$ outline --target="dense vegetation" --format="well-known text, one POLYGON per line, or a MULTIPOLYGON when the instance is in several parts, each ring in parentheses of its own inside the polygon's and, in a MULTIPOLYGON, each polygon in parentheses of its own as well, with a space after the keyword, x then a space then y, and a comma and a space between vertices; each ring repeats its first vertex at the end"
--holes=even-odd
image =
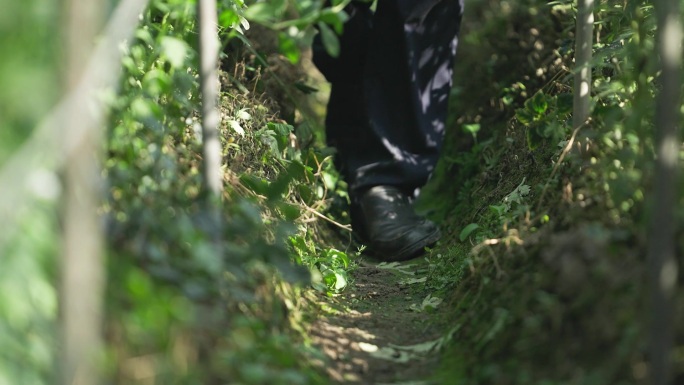
MULTIPOLYGON (((196 3, 188 0, 153 0, 141 17, 133 38, 124 49, 117 89, 100 93, 109 110, 101 149, 104 190, 100 211, 105 232, 106 274, 101 354, 95 359, 104 383, 139 384, 330 384, 320 367, 325 358, 310 344, 309 325, 351 281, 348 272, 356 266, 360 248, 349 237, 345 187, 332 166, 331 150, 323 147, 321 120, 325 86, 305 59, 313 34, 320 33, 329 52, 338 50, 335 34, 343 27, 343 3, 308 0, 249 2, 224 0, 218 5, 221 40, 221 132, 224 189, 221 198, 220 257, 212 231, 212 211, 203 179, 196 3)), ((446 146, 437 171, 418 205, 442 226, 445 238, 426 255, 431 271, 422 289, 445 300, 438 315, 446 325, 441 368, 432 379, 440 384, 647 384, 651 311, 646 258, 654 181, 656 98, 661 88, 655 12, 652 3, 605 1, 596 4, 591 121, 576 128, 572 124, 575 7, 571 1, 475 1, 468 3, 459 48, 446 146)), ((35 141, 39 126, 64 93, 61 7, 48 0, 2 1, 0 60, 0 251, 0 385, 57 383, 60 370, 60 265, 64 150, 56 143, 35 141), (36 166, 17 176, 17 160, 36 166)), ((674 383, 684 382, 684 295, 677 289, 672 356, 674 383)), ((680 236, 684 205, 679 195, 673 211, 680 236)), ((120 3, 109 1, 110 11, 120 3)))
MULTIPOLYGON (((654 116, 658 74, 654 43, 653 6, 603 2, 596 9, 597 34, 594 49, 594 90, 592 120, 573 133, 570 113, 573 16, 571 4, 505 3, 483 2, 472 14, 460 53, 461 60, 483 64, 477 67, 456 67, 468 75, 456 78, 455 125, 470 130, 480 128, 473 140, 469 132, 451 131, 451 138, 433 194, 458 197, 434 209, 458 238, 472 240, 461 246, 446 245, 441 252, 453 255, 456 262, 435 279, 447 283, 455 274, 463 278, 455 285, 455 343, 448 356, 447 378, 454 376, 453 365, 458 362, 458 378, 468 378, 463 383, 567 383, 578 384, 645 383, 647 374, 650 307, 646 256, 647 228, 653 192, 654 116)), ((682 358, 676 354, 678 379, 682 377, 682 358)), ((681 198, 674 211, 681 224, 681 198)), ((676 305, 681 320, 681 294, 676 305)), ((681 345, 682 328, 677 322, 679 341, 681 345)))

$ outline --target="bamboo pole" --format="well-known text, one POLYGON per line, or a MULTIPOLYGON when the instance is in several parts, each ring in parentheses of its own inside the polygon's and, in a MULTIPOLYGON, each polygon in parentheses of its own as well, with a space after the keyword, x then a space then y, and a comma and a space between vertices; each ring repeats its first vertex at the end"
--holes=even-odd
POLYGON ((680 123, 682 35, 678 0, 656 0, 655 5, 657 17, 657 31, 656 40, 661 72, 660 79, 661 88, 656 100, 656 164, 650 223, 648 247, 648 260, 650 275, 651 317, 650 369, 651 385, 664 385, 671 383, 671 351, 673 340, 674 295, 676 290, 678 268, 675 253, 675 231, 676 223, 674 214, 678 199, 677 187, 678 159, 680 143, 678 129, 680 123))
POLYGON ((573 107, 573 130, 583 125, 589 117, 591 88, 591 66, 593 38, 593 30, 594 16, 593 12, 594 4, 594 0, 578 0, 575 42, 575 69, 574 84, 573 107))
POLYGON ((219 139, 219 125, 220 121, 219 102, 219 90, 220 86, 218 72, 218 64, 220 44, 218 37, 217 5, 215 0, 200 0, 198 5, 199 9, 200 41, 200 71, 202 102, 202 122, 204 165, 204 178, 206 187, 216 197, 220 196, 222 188, 221 153, 221 145, 219 139))
MULTIPOLYGON (((126 37, 132 36, 147 0, 123 0, 116 9, 97 48, 93 49, 96 35, 99 31, 105 5, 103 0, 84 2, 76 0, 67 0, 65 34, 67 58, 66 88, 68 93, 56 111, 51 114, 47 123, 38 129, 36 134, 12 161, 31 154, 31 150, 54 152, 47 155, 64 163, 64 181, 63 244, 59 293, 60 305, 60 382, 65 385, 96 385, 101 382, 99 367, 102 363, 102 330, 103 296, 105 281, 103 234, 100 217, 97 212, 102 200, 100 166, 102 130, 104 118, 104 106, 95 93, 105 87, 115 88, 120 70, 121 53, 119 43, 126 37), (41 148, 36 147, 43 139, 50 138, 62 138, 60 148, 52 145, 41 148)), ((12 178, 22 171, 20 167, 0 174, 12 178)), ((31 162, 25 166, 29 172, 44 165, 31 162)))
POLYGON ((222 231, 220 209, 220 201, 223 184, 223 173, 221 168, 222 160, 222 150, 219 138, 219 127, 220 121, 219 98, 220 84, 218 71, 220 42, 218 36, 217 4, 215 0, 199 0, 198 7, 200 50, 200 74, 202 101, 202 140, 204 160, 203 165, 205 187, 209 193, 207 204, 208 217, 211 222, 210 237, 214 244, 217 259, 221 258, 221 237, 222 231))
MULTIPOLYGON (((99 384, 97 360, 102 345, 101 332, 104 280, 103 233, 97 211, 101 200, 100 153, 101 134, 99 127, 94 127, 91 115, 81 107, 73 105, 66 112, 65 127, 84 126, 86 131, 80 141, 72 144, 73 148, 65 159, 64 176, 63 248, 61 262, 60 302, 61 344, 61 364, 62 384, 99 384)), ((65 33, 66 47, 66 88, 70 93, 77 88, 84 69, 84 64, 90 55, 103 18, 104 5, 102 0, 83 2, 76 0, 67 0, 65 33)), ((84 99, 86 106, 90 100, 84 99)), ((69 139, 64 143, 66 149, 69 139)))

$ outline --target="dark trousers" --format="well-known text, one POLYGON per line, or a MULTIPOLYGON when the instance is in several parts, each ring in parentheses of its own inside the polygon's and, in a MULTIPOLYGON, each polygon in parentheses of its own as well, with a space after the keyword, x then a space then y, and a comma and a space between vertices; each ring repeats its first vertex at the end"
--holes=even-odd
POLYGON ((340 37, 341 51, 339 57, 333 58, 327 55, 319 38, 314 41, 314 62, 332 85, 326 120, 326 132, 328 144, 337 149, 336 164, 348 183, 352 197, 375 185, 395 185, 410 193, 424 185, 435 166, 443 139, 449 94, 452 83, 452 70, 464 0, 379 0, 376 12, 372 12, 366 3, 352 3, 347 10, 350 16, 340 37))

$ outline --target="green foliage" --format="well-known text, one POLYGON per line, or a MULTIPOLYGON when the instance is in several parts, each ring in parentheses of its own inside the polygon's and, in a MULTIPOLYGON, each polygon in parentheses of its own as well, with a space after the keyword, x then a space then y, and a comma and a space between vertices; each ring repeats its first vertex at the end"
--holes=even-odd
MULTIPOLYGON (((561 161, 570 133, 570 64, 573 9, 571 1, 480 1, 469 5, 471 27, 461 40, 450 128, 444 156, 438 169, 432 203, 448 235, 428 256, 427 287, 441 295, 456 295, 449 303, 458 316, 443 383, 512 383, 597 384, 629 382, 642 364, 643 331, 637 320, 643 300, 643 228, 646 191, 651 182, 653 154, 652 130, 658 75, 655 69, 653 5, 610 1, 598 3, 592 122, 579 130, 573 150, 561 161)), ((297 123, 280 119, 273 105, 252 89, 267 61, 254 51, 244 69, 225 76, 221 101, 226 186, 219 215, 223 226, 218 245, 209 228, 214 213, 207 210, 201 179, 202 162, 199 111, 195 1, 153 0, 122 63, 121 93, 104 95, 112 107, 105 147, 106 202, 101 209, 107 225, 106 382, 131 384, 148 383, 308 384, 327 383, 309 364, 312 352, 291 329, 301 330, 301 311, 307 306, 309 280, 318 292, 331 297, 349 288, 354 255, 321 242, 319 221, 347 223, 342 213, 324 211, 348 199, 327 149, 301 148, 297 123)), ((54 383, 57 319, 56 260, 59 253, 58 186, 54 192, 30 198, 15 229, 0 237, 0 347, 0 383, 54 383)), ((0 167, 31 133, 41 117, 58 99, 58 43, 56 5, 40 0, 1 3, 0 30, 4 36, 0 66, 0 167)), ((223 39, 250 43, 245 34, 252 21, 276 31, 279 51, 293 64, 301 59, 300 49, 318 33, 331 56, 338 54, 346 1, 288 0, 250 2, 223 0, 219 6, 223 39)), ((414 311, 435 309, 436 297, 428 296, 414 311)), ((239 63, 237 55, 227 43, 225 55, 239 63)), ((304 83, 295 83, 304 92, 316 91, 304 83)), ((683 219, 682 204, 674 208, 683 219)))
MULTIPOLYGON (((17 221, 7 220, 6 214, 13 214, 0 210, 0 344, 0 384, 43 384, 54 383, 54 366, 58 309, 57 291, 54 282, 56 273, 54 256, 59 252, 57 209, 60 182, 52 170, 41 170, 24 177, 23 181, 32 186, 30 196, 26 196, 21 206, 15 208, 17 221)), ((0 33, 2 37, 0 44, 0 125, 0 171, 4 172, 8 161, 34 132, 35 128, 47 112, 56 102, 60 92, 59 67, 53 64, 60 61, 60 34, 56 33, 59 21, 54 15, 60 10, 59 2, 36 0, 20 1, 0 0, 0 33)), ((1 185, 0 190, 11 191, 18 186, 1 185)))
POLYGON ((20 4, 9 0, 1 0, 0 5, 3 10, 0 20, 0 32, 3 37, 0 47, 0 54, 4 58, 0 66, 0 83, 2 87, 0 94, 0 155, 0 165, 4 164, 12 152, 29 136, 40 119, 56 101, 60 91, 58 75, 59 66, 52 65, 60 60, 60 47, 59 34, 54 33, 60 20, 52 16, 59 11, 59 5, 47 0, 31 0, 20 4))
MULTIPOLYGON (((453 129, 436 181, 441 189, 430 190, 434 201, 446 200, 445 226, 451 232, 433 252, 428 286, 453 292, 453 322, 459 325, 453 343, 446 353, 445 366, 435 382, 474 384, 574 384, 639 383, 647 380, 637 369, 648 362, 644 353, 647 342, 643 315, 648 301, 644 275, 646 194, 652 184, 654 116, 659 74, 655 70, 653 5, 643 2, 597 2, 591 121, 570 137, 573 41, 566 39, 575 27, 572 1, 546 3, 533 0, 518 2, 484 0, 469 4, 470 19, 466 14, 467 34, 461 37, 455 79, 457 92, 451 128, 475 124, 480 126, 474 146, 470 147, 472 132, 453 129)), ((681 223, 682 199, 674 209, 681 223)), ((678 324, 678 339, 684 331, 678 324)), ((675 370, 681 376, 681 364, 675 370)))
MULTIPOLYGON (((224 85, 221 107, 226 122, 220 128, 227 168, 220 245, 223 254, 217 258, 215 244, 208 227, 211 215, 203 203, 205 196, 201 182, 201 140, 198 119, 199 109, 194 7, 185 7, 186 3, 158 2, 148 11, 125 60, 122 92, 112 102, 112 118, 107 140, 108 157, 106 171, 110 186, 106 212, 109 219, 108 234, 111 241, 113 282, 131 282, 123 288, 110 285, 108 329, 121 337, 111 341, 111 372, 125 381, 134 381, 125 362, 133 357, 154 354, 159 358, 147 364, 160 381, 220 382, 254 384, 312 384, 321 381, 304 358, 311 354, 307 347, 297 344, 289 328, 292 321, 283 315, 287 310, 297 317, 293 304, 299 303, 289 282, 306 283, 312 273, 315 287, 331 295, 346 288, 351 263, 347 254, 331 248, 312 246, 316 231, 310 227, 313 212, 324 209, 333 197, 345 198, 328 154, 313 148, 299 149, 293 126, 280 121, 270 105, 258 95, 224 85), (191 352, 211 351, 212 359, 196 361, 191 352), (180 346, 185 355, 170 354, 180 346), (314 248, 304 249, 295 240, 314 248), (199 333, 207 338, 188 338, 199 333)), ((247 19, 257 22, 275 22, 285 15, 289 2, 258 3, 250 6, 234 1, 224 2, 220 16, 225 38, 238 37, 249 44, 243 33, 249 25, 247 19)), ((308 25, 301 20, 295 24, 303 29, 308 25)))
MULTIPOLYGON (((305 303, 301 298, 312 271, 324 278, 322 290, 330 294, 341 291, 348 283, 349 256, 332 248, 321 247, 315 255, 301 255, 288 240, 298 237, 310 243, 318 231, 313 221, 335 196, 345 199, 329 154, 317 149, 298 149, 292 126, 279 119, 271 101, 225 86, 221 104, 225 122, 221 129, 226 165, 226 189, 220 214, 223 227, 217 244, 209 226, 215 214, 207 209, 201 177, 202 163, 199 115, 198 63, 195 1, 153 0, 124 56, 120 93, 102 92, 111 109, 105 140, 106 157, 102 174, 106 179, 106 199, 101 209, 107 234, 106 347, 104 365, 106 382, 131 384, 147 382, 170 383, 314 384, 323 382, 305 358, 313 354, 293 331, 305 303)), ((37 196, 28 198, 16 228, 0 236, 3 268, 0 272, 0 344, 0 384, 53 383, 57 367, 57 281, 59 181, 49 170, 34 181, 37 196)), ((31 0, 20 5, 3 1, 0 27, 3 31, 0 104, 0 167, 7 161, 57 99, 58 93, 58 8, 41 0, 31 0)), ((344 16, 318 3, 273 2, 279 11, 270 19, 289 41, 313 36, 313 24, 330 25, 339 34, 344 16), (276 18, 290 16, 294 5, 301 16, 284 21, 276 18)), ((240 0, 226 0, 221 3, 220 20, 225 38, 241 37, 249 25, 245 14, 258 20, 259 6, 250 11, 240 0)), ((285 47, 293 56, 299 46, 285 47)))
POLYGON ((322 41, 327 52, 330 56, 334 57, 338 57, 340 53, 340 45, 337 36, 330 27, 324 23, 320 22, 317 24, 321 35, 322 41))
POLYGON ((351 261, 347 253, 332 248, 322 249, 309 240, 302 236, 294 236, 290 238, 290 242, 296 254, 297 261, 301 264, 309 267, 313 273, 313 286, 318 290, 325 293, 329 296, 340 292, 348 286, 349 282, 348 270, 351 266, 351 261))
POLYGON ((562 94, 550 96, 540 92, 535 93, 533 97, 525 101, 523 108, 516 110, 516 119, 527 128, 527 139, 528 147, 532 150, 537 148, 544 139, 548 139, 551 143, 557 142, 566 137, 569 131, 569 118, 572 111, 572 94, 562 94))
POLYGON ((463 126, 463 130, 466 132, 470 133, 475 141, 477 138, 477 132, 479 132, 481 127, 479 124, 467 124, 463 126))
POLYGON ((53 211, 53 202, 40 202, 25 210, 24 219, 19 222, 16 236, 9 239, 8 245, 0 245, 0 253, 3 267, 0 271, 0 343, 4 347, 0 357, 0 384, 26 383, 51 383, 55 344, 55 330, 58 306, 57 293, 53 285, 54 275, 54 261, 51 257, 57 253, 56 225, 53 211))
MULTIPOLYGON (((310 46, 312 39, 316 33, 320 33, 325 48, 330 55, 335 57, 339 55, 340 46, 338 37, 342 32, 344 22, 348 17, 344 11, 345 6, 349 3, 349 0, 337 0, 330 2, 319 0, 278 0, 274 1, 263 1, 252 4, 244 11, 244 18, 277 31, 280 52, 293 63, 299 62, 301 55, 301 48, 310 46)), ((235 20, 234 16, 228 20, 235 20)))
POLYGON ((464 241, 480 227, 477 223, 470 223, 462 229, 459 236, 459 240, 462 242, 464 241))

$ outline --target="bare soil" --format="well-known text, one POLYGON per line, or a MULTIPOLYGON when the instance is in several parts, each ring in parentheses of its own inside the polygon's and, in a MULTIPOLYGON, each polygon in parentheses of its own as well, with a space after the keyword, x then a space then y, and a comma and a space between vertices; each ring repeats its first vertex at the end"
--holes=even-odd
POLYGON ((434 309, 419 309, 427 294, 422 283, 427 272, 424 261, 414 261, 389 264, 363 260, 358 268, 352 272, 354 282, 345 293, 335 299, 337 307, 343 309, 318 318, 313 324, 310 332, 315 344, 329 359, 323 364, 333 384, 385 384, 422 385, 433 384, 429 379, 438 361, 436 351, 443 333, 434 309))

